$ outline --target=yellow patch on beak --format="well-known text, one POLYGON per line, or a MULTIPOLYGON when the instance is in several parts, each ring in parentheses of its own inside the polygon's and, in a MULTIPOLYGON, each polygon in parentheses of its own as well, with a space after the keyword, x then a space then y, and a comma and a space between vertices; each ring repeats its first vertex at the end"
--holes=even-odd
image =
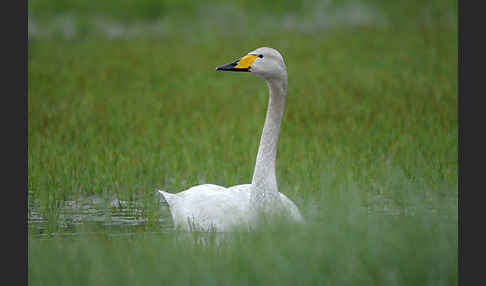
POLYGON ((251 65, 258 56, 254 55, 246 55, 238 61, 236 66, 233 68, 240 68, 245 69, 250 68, 251 65))

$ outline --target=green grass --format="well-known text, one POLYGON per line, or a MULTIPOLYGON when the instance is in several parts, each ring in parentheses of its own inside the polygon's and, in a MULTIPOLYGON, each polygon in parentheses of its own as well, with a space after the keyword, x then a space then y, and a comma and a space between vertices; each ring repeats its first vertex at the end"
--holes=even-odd
POLYGON ((223 50, 209 41, 195 42, 178 39, 148 40, 135 43, 127 41, 30 42, 29 53, 29 189, 31 194, 51 193, 54 188, 61 195, 101 193, 105 190, 125 194, 150 192, 157 186, 174 192, 203 181, 227 185, 247 182, 251 176, 267 103, 267 90, 263 81, 251 75, 215 72, 215 66, 228 62, 254 48, 265 45, 273 46, 282 51, 289 69, 289 93, 280 140, 277 164, 279 183, 293 187, 287 191, 292 197, 320 193, 319 182, 326 179, 359 183, 394 193, 380 184, 386 180, 391 167, 400 169, 408 180, 422 180, 423 186, 417 193, 433 190, 437 192, 446 191, 438 186, 450 186, 454 193, 457 182, 457 92, 456 47, 454 34, 437 34, 433 31, 395 33, 377 30, 350 30, 321 36, 288 35, 284 38, 249 39, 241 48, 242 38, 231 37, 223 50), (303 195, 293 190, 303 189, 303 195))
MULTIPOLYGON (((248 31, 229 34, 195 31, 191 37, 174 31, 163 37, 146 36, 131 40, 112 41, 100 38, 88 38, 74 41, 33 39, 29 40, 28 165, 29 200, 40 202, 42 215, 51 219, 51 231, 60 231, 55 221, 63 201, 92 194, 129 200, 142 197, 144 213, 152 221, 143 229, 119 238, 101 233, 91 237, 88 230, 72 238, 38 239, 33 229, 29 229, 28 263, 29 285, 42 285, 310 285, 457 285, 457 28, 441 24, 426 26, 339 28, 310 33, 266 31, 250 26, 248 31), (259 46, 271 46, 282 52, 288 68, 289 92, 278 148, 277 177, 280 191, 289 196, 301 209, 308 223, 301 226, 278 225, 255 233, 228 234, 218 243, 219 235, 160 232, 156 218, 167 213, 167 208, 153 202, 155 189, 177 192, 202 182, 228 186, 250 182, 268 99, 266 86, 262 80, 250 74, 216 72, 214 67, 227 63, 259 46), (208 239, 206 247, 194 242, 199 236, 208 239)), ((44 10, 32 2, 32 13, 44 10)))

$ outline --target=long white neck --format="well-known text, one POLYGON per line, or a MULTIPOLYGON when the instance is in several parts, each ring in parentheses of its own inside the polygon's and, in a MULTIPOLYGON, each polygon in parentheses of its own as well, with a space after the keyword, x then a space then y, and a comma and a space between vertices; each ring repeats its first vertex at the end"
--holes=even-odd
POLYGON ((275 171, 278 139, 285 105, 285 101, 287 90, 287 75, 281 79, 265 80, 269 89, 269 101, 266 116, 257 156, 253 175, 251 196, 252 200, 264 201, 273 197, 278 194, 278 189, 275 171))

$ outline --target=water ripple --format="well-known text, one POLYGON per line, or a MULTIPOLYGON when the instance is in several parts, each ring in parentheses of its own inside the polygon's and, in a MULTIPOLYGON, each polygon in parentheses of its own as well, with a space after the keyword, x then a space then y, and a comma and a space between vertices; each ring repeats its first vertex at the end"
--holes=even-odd
POLYGON ((28 213, 28 224, 29 234, 37 237, 56 236, 54 235, 71 236, 80 233, 103 233, 112 234, 131 233, 139 231, 158 231, 162 232, 172 226, 168 211, 163 207, 159 209, 150 209, 145 208, 140 200, 126 201, 115 199, 106 201, 102 196, 93 196, 74 200, 67 200, 62 202, 55 208, 43 208, 40 201, 29 202, 28 213))

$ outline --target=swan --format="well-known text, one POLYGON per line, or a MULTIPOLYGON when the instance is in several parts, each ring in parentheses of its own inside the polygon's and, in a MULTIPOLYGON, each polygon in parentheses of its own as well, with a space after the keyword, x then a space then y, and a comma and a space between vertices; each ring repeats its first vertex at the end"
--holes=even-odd
POLYGON ((263 217, 283 214, 293 221, 302 222, 303 218, 296 205, 286 196, 278 191, 275 168, 278 138, 283 115, 287 90, 287 71, 282 55, 275 49, 267 47, 261 47, 250 52, 246 55, 228 64, 217 67, 216 71, 227 71, 250 72, 265 80, 269 90, 269 98, 265 121, 259 146, 251 184, 238 185, 227 188, 212 184, 206 184, 194 186, 184 191, 173 194, 162 190, 158 190, 168 204, 171 215, 175 228, 187 231, 207 231, 226 232, 237 228, 250 229, 257 224, 263 217))

